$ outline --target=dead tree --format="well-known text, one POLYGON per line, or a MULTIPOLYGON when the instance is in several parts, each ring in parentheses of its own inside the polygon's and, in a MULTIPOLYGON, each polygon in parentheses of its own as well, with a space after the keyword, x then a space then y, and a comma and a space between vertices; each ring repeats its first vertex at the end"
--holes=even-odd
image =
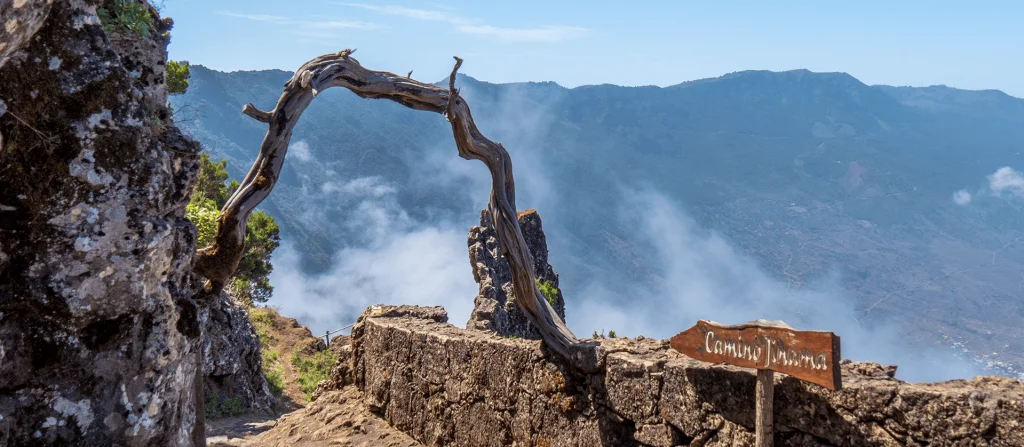
POLYGON ((199 251, 194 270, 208 279, 207 292, 219 291, 236 269, 243 255, 246 221, 252 210, 269 195, 279 176, 294 127, 302 113, 319 92, 331 87, 344 87, 363 98, 382 98, 391 100, 413 109, 443 114, 451 125, 459 157, 483 161, 491 173, 492 183, 489 206, 503 254, 511 269, 518 306, 541 333, 545 344, 564 357, 570 357, 570 348, 578 342, 536 287, 532 258, 521 232, 516 215, 515 192, 511 159, 503 146, 484 137, 474 123, 468 105, 454 86, 457 71, 463 61, 457 57, 446 89, 387 72, 368 70, 350 56, 353 50, 345 50, 337 53, 320 56, 304 64, 284 86, 283 92, 273 110, 268 112, 259 110, 250 103, 243 107, 242 113, 268 125, 268 131, 261 145, 259 155, 241 184, 221 210, 215 240, 211 245, 199 251))

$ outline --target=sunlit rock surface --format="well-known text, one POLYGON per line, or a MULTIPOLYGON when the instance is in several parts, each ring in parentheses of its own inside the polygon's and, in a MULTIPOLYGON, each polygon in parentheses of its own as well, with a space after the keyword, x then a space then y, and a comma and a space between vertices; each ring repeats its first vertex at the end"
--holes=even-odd
MULTIPOLYGON (((206 304, 195 302, 196 281, 190 276, 196 234, 183 215, 197 167, 198 145, 181 135, 170 119, 163 80, 170 21, 162 21, 147 4, 156 28, 146 37, 105 35, 96 16, 97 1, 54 1, 45 22, 20 50, 14 51, 0 69, 0 272, 0 445, 192 445, 198 421, 197 410, 202 326, 199 321, 206 304)), ((15 0, 12 4, 35 5, 41 2, 15 0)))

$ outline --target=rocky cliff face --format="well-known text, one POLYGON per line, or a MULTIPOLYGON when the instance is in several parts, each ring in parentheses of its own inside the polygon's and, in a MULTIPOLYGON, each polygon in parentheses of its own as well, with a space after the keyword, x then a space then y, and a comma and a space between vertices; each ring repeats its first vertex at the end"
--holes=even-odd
POLYGON ((255 329, 249 320, 246 311, 224 291, 202 316, 204 331, 202 354, 202 369, 206 405, 221 405, 229 398, 246 410, 272 411, 273 399, 263 373, 259 339, 255 329))
MULTIPOLYGON (((195 228, 182 216, 196 172, 198 145, 182 136, 170 120, 163 79, 169 21, 161 21, 150 8, 156 28, 146 37, 105 35, 95 12, 100 1, 64 0, 53 2, 44 23, 10 55, 0 69, 0 371, 0 445, 190 445, 201 442, 197 409, 202 328, 199 319, 206 304, 195 301, 195 282, 190 273, 195 248, 195 228)), ((45 2, 0 0, 6 22, 8 6, 31 7, 45 2)))
MULTIPOLYGON (((467 324, 468 329, 492 331, 502 336, 512 336, 531 339, 540 339, 540 335, 514 303, 515 297, 511 281, 511 270, 502 255, 489 212, 485 210, 481 212, 480 225, 471 227, 468 240, 470 261, 473 270, 474 280, 478 283, 479 294, 474 301, 474 309, 467 324)), ((543 231, 541 219, 535 210, 527 210, 518 214, 518 220, 525 240, 534 259, 535 274, 539 280, 550 284, 554 292, 552 305, 559 317, 565 320, 565 302, 558 285, 558 276, 548 262, 548 252, 546 238, 543 231)))
MULTIPOLYGON (((508 339, 449 326, 442 308, 376 306, 366 311, 352 331, 352 353, 347 378, 333 378, 336 383, 355 382, 368 408, 417 441, 428 446, 492 446, 515 445, 562 446, 753 446, 755 374, 748 370, 699 362, 669 349, 667 340, 615 339, 582 345, 594 362, 583 373, 541 350, 539 341, 508 339)), ((776 446, 1015 446, 1024 445, 1024 385, 1013 379, 987 377, 930 384, 909 384, 892 378, 896 367, 843 362, 843 391, 834 392, 777 374, 774 407, 776 446)))

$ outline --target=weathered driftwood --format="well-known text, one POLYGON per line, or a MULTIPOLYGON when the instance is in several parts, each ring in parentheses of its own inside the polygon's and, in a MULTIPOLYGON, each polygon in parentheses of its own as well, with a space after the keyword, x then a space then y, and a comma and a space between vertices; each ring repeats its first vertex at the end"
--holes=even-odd
POLYGON ((320 56, 304 64, 285 85, 275 108, 269 112, 259 110, 250 103, 243 108, 243 113, 261 122, 267 123, 269 128, 254 164, 239 187, 221 210, 217 235, 211 246, 201 249, 194 270, 208 279, 207 290, 220 289, 233 273, 242 257, 246 220, 254 208, 268 196, 278 179, 293 130, 301 114, 319 92, 331 87, 345 87, 360 97, 389 99, 413 109, 444 114, 451 125, 459 157, 483 161, 490 171, 492 180, 489 208, 503 253, 513 273, 513 286, 518 298, 515 302, 541 333, 546 344, 564 357, 569 357, 569 348, 578 342, 536 287, 532 258, 521 232, 516 216, 515 192, 511 159, 504 147, 484 137, 474 123, 468 105, 454 86, 456 74, 463 60, 457 58, 446 89, 387 72, 368 70, 351 57, 352 49, 320 56))

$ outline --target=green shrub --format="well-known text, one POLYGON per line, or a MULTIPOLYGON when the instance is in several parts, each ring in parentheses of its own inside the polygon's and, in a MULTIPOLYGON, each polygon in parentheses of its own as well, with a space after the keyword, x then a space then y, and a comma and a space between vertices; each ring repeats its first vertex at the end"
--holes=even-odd
POLYGON ((211 420, 219 418, 220 416, 218 401, 219 396, 216 394, 208 394, 205 399, 204 412, 206 420, 211 420))
POLYGON ((206 396, 204 411, 206 419, 212 420, 217 418, 238 416, 244 414, 246 409, 243 404, 242 398, 238 396, 230 397, 225 397, 214 393, 206 396))
POLYGON ((249 310, 249 320, 258 330, 261 328, 272 328, 274 323, 272 315, 267 311, 262 311, 257 308, 254 308, 249 310))
POLYGON ((614 330, 609 330, 608 333, 608 338, 616 338, 616 334, 614 330))
POLYGON ((550 282, 539 279, 535 279, 536 284, 541 293, 545 298, 551 306, 555 306, 558 294, 558 289, 551 284, 550 282))
POLYGON ((214 240, 217 230, 219 211, 213 201, 209 199, 201 197, 193 196, 186 208, 185 217, 194 224, 196 225, 198 234, 197 247, 206 247, 214 240))
POLYGON ((221 412, 226 416, 232 417, 241 415, 245 413, 245 409, 242 402, 242 399, 239 395, 234 397, 230 397, 224 398, 221 402, 221 412))
POLYGON ((167 89, 169 94, 180 94, 185 93, 189 85, 188 79, 190 78, 190 67, 187 61, 178 62, 169 60, 166 64, 166 81, 167 89))
POLYGON ((111 8, 104 7, 98 8, 97 13, 104 31, 109 35, 116 32, 120 32, 141 37, 148 37, 154 28, 153 18, 144 5, 134 0, 113 0, 111 8))
MULTIPOLYGON (((263 369, 264 369, 264 376, 268 384, 268 387, 271 393, 275 396, 281 396, 284 390, 283 375, 282 366, 272 363, 270 367, 265 361, 263 369)), ((275 353, 275 360, 276 358, 276 351, 275 353)))
POLYGON ((263 373, 272 394, 279 397, 283 392, 284 388, 282 367, 279 363, 279 352, 270 347, 271 336, 269 330, 273 328, 273 316, 268 312, 257 309, 249 309, 248 316, 256 331, 260 344, 260 349, 263 373))
POLYGON ((334 354, 329 350, 323 350, 311 356, 303 356, 294 351, 291 360, 292 365, 299 371, 299 376, 297 380, 300 388, 306 396, 307 401, 309 400, 318 383, 329 378, 331 368, 333 367, 337 360, 334 354))

